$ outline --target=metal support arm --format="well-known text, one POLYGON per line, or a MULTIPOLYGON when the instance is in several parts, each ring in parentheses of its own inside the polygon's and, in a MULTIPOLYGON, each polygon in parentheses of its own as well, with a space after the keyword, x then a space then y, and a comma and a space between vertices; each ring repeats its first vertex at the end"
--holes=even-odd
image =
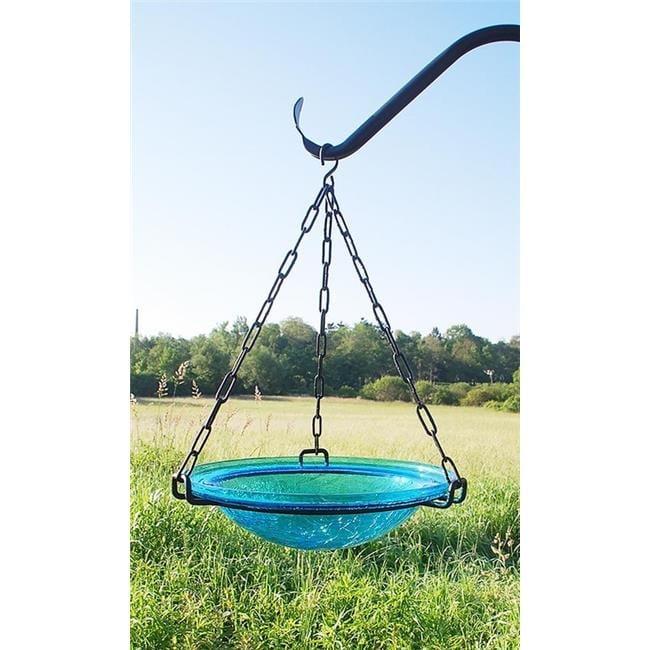
POLYGON ((486 44, 503 41, 520 42, 520 25, 496 25, 479 29, 460 38, 435 58, 417 74, 343 142, 337 145, 326 144, 318 145, 304 135, 299 126, 300 115, 303 104, 303 98, 298 98, 293 110, 295 124, 302 137, 305 148, 312 155, 322 160, 333 161, 348 157, 357 151, 414 99, 462 56, 470 51, 486 44))

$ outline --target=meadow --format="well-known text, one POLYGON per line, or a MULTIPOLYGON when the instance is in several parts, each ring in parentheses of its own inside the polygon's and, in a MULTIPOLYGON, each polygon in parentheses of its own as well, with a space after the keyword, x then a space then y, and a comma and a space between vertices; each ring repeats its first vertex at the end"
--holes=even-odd
MULTIPOLYGON (((519 647, 519 415, 474 407, 432 407, 443 444, 469 482, 469 496, 464 504, 444 511, 422 508, 411 519, 385 537, 358 547, 330 552, 307 552, 276 546, 238 528, 215 507, 193 507, 170 496, 170 479, 212 404, 211 399, 142 399, 132 405, 131 556, 131 647, 139 649, 313 648, 318 649, 502 649, 519 647)), ((412 404, 331 398, 323 400, 324 428, 322 442, 334 455, 372 456, 439 462, 432 441, 422 432, 412 404)), ((311 444, 310 426, 313 398, 264 397, 261 402, 246 398, 233 398, 223 407, 200 462, 244 456, 293 455, 311 444)))

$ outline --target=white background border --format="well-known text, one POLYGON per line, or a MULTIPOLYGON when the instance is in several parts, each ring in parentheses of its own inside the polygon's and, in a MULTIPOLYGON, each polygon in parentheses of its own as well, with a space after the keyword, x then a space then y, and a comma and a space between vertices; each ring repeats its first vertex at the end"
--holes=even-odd
MULTIPOLYGON (((0 27, 3 102, 0 106, 2 251, 0 258, 3 282, 2 465, 6 472, 2 544, 3 647, 128 648, 128 337, 132 323, 130 291, 129 12, 128 2, 14 2, 4 7, 0 27)), ((648 332, 648 114, 648 12, 642 2, 527 2, 522 6, 522 347, 523 353, 522 472, 523 648, 647 647, 648 521, 646 496, 648 332)))

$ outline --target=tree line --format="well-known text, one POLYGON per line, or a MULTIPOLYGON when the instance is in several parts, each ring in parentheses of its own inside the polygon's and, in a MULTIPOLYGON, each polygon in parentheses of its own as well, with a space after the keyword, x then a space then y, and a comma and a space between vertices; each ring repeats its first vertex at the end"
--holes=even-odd
MULTIPOLYGON (((248 328, 246 320, 238 317, 234 322, 220 324, 208 334, 186 339, 165 334, 131 339, 131 392, 137 396, 152 396, 160 393, 160 378, 169 383, 168 394, 190 395, 192 391, 212 395, 236 358, 248 328)), ((427 334, 395 331, 395 339, 408 361, 416 379, 436 383, 464 382, 472 385, 486 383, 510 383, 519 366, 519 336, 494 343, 473 333, 466 324, 453 325, 443 333, 436 328, 427 334)), ((260 333, 255 346, 242 365, 234 393, 253 394, 256 388, 263 394, 308 394, 312 392, 316 360, 315 348, 316 330, 301 319, 293 317, 278 323, 267 323, 260 333)), ((327 351, 324 368, 326 390, 329 394, 345 396, 357 395, 365 385, 382 377, 397 375, 391 351, 378 327, 363 320, 351 326, 341 323, 327 325, 327 351)))

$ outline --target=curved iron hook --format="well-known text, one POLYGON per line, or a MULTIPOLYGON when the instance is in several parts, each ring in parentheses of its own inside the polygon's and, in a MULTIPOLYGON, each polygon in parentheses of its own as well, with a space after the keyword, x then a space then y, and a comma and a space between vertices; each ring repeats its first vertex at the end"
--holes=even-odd
POLYGON ((338 145, 318 145, 306 137, 299 126, 300 116, 304 101, 302 97, 297 100, 293 109, 293 117, 296 128, 302 137, 304 147, 313 156, 323 160, 337 161, 353 154, 358 150, 425 89, 463 55, 476 48, 490 43, 503 41, 520 42, 520 25, 494 25, 477 30, 460 38, 435 58, 406 84, 346 139, 338 145))
MULTIPOLYGON (((324 187, 327 183, 328 178, 332 177, 337 168, 340 160, 336 159, 335 163, 331 169, 324 175, 323 180, 323 185, 324 187)), ((319 153, 319 157, 322 167, 325 163, 324 153, 325 149, 332 146, 331 144, 327 143, 320 147, 319 153)), ((334 179, 332 178, 331 187, 335 186, 334 185, 334 179)))

